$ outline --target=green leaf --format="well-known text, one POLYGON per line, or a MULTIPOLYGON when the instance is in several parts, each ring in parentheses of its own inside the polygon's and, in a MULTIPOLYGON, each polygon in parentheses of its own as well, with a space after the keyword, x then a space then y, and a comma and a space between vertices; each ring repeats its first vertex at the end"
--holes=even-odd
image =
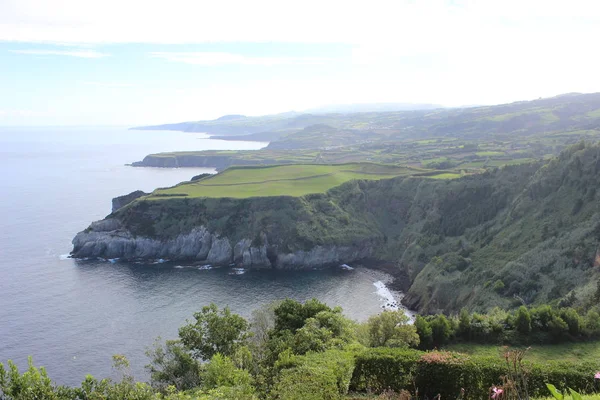
POLYGON ((582 400, 582 396, 577 392, 574 390, 570 388, 569 389, 569 390, 573 398, 573 400, 582 400))
POLYGON ((560 392, 558 391, 554 385, 550 384, 547 383, 546 385, 549 390, 555 399, 559 400, 563 400, 564 399, 564 395, 560 392))

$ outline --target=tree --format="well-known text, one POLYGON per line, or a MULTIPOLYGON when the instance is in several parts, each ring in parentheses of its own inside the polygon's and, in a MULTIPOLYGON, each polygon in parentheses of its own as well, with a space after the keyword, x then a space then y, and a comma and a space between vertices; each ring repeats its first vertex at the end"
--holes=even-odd
POLYGON ((518 309, 515 321, 515 326, 517 331, 521 334, 526 335, 531 332, 531 316, 528 310, 525 306, 522 306, 518 309))
POLYGON ((39 368, 35 367, 31 357, 28 358, 28 369, 22 375, 15 364, 9 360, 6 368, 0 362, 0 399, 5 399, 34 400, 38 399, 57 400, 65 400, 75 398, 76 394, 72 390, 65 387, 55 387, 43 367, 39 368))
POLYGON ((438 314, 430 323, 432 331, 432 338, 434 346, 438 347, 446 343, 450 337, 452 332, 450 323, 446 317, 442 314, 438 314))
POLYGON ((575 309, 571 308, 566 308, 561 310, 560 316, 565 322, 568 326, 569 333, 574 336, 577 336, 581 331, 582 325, 583 327, 583 322, 581 318, 575 309))
POLYGON ((592 309, 588 311, 585 317, 585 325, 586 333, 590 336, 596 336, 600 331, 600 314, 596 311, 592 309))
POLYGON ((172 340, 166 341, 163 347, 158 338, 153 348, 147 350, 146 354, 152 361, 146 366, 146 370, 150 373, 152 387, 164 393, 170 385, 180 391, 191 389, 201 385, 201 380, 200 376, 201 368, 200 363, 190 355, 189 351, 184 347, 180 341, 172 340))
POLYGON ((565 338, 568 334, 569 328, 567 324, 560 316, 554 315, 552 319, 549 323, 549 330, 551 335, 554 340, 559 341, 565 338))
POLYGON ((294 336, 292 351, 296 354, 304 354, 310 351, 317 352, 326 351, 328 343, 333 337, 333 333, 329 329, 320 326, 319 321, 315 318, 309 318, 303 327, 297 330, 294 336))
POLYGON ((419 348, 424 350, 432 348, 433 344, 432 328, 427 320, 418 314, 415 319, 414 325, 419 336, 420 340, 419 348))
POLYGON ((371 346, 376 347, 382 346, 395 347, 415 347, 419 345, 420 340, 415 326, 409 324, 409 317, 402 311, 385 311, 380 314, 371 317, 368 322, 370 339, 371 346))
POLYGON ((286 299, 274 310, 275 316, 275 326, 274 331, 277 333, 287 330, 293 333, 304 326, 306 320, 315 317, 320 311, 332 311, 332 309, 323 303, 315 299, 308 300, 303 304, 291 299, 286 299))
POLYGON ((251 377, 248 371, 237 368, 235 364, 231 359, 220 354, 215 354, 207 365, 203 374, 203 387, 206 389, 212 389, 224 386, 250 386, 251 382, 251 377))
POLYGON ((197 358, 207 360, 219 353, 225 356, 229 356, 233 355, 239 346, 244 345, 249 335, 248 330, 248 324, 246 320, 237 314, 232 314, 229 308, 225 307, 223 310, 219 311, 216 305, 212 303, 208 306, 203 307, 201 311, 194 314, 195 322, 190 322, 179 329, 179 336, 181 341, 192 353, 197 358))
POLYGON ((465 339, 470 339, 471 323, 471 317, 468 312, 464 307, 460 312, 459 319, 459 324, 458 329, 460 336, 461 336, 465 339))

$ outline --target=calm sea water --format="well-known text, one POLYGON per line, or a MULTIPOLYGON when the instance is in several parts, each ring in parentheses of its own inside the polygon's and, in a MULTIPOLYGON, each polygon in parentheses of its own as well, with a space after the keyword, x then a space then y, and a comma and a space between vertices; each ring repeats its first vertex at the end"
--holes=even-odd
POLYGON ((249 271, 238 275, 230 269, 199 270, 171 264, 149 265, 79 261, 66 258, 74 235, 110 212, 112 198, 138 189, 149 191, 157 187, 169 186, 211 169, 177 169, 131 168, 123 164, 142 159, 146 154, 163 151, 215 149, 258 149, 266 143, 217 141, 202 134, 153 131, 129 131, 123 128, 0 128, 0 363, 12 358, 23 370, 31 354, 36 365, 45 365, 52 379, 61 384, 78 385, 89 372, 97 377, 111 376, 111 355, 124 354, 130 359, 136 379, 147 379, 143 366, 148 362, 144 352, 156 337, 175 338, 180 325, 204 305, 214 302, 220 306, 229 305, 233 311, 247 317, 262 304, 288 297, 300 300, 316 297, 332 305, 341 305, 348 316, 361 321, 378 312, 390 295, 379 282, 386 277, 373 271, 359 269, 298 272, 249 271))

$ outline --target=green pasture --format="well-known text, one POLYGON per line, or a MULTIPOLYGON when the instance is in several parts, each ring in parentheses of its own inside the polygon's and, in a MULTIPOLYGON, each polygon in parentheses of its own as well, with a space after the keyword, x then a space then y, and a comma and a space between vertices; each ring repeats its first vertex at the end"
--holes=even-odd
MULTIPOLYGON (((251 167, 233 167, 211 177, 198 181, 184 183, 171 188, 155 190, 149 199, 157 199, 167 197, 209 197, 218 198, 222 197, 243 198, 262 196, 299 196, 315 193, 323 193, 332 188, 350 180, 359 179, 377 180, 402 176, 407 176, 427 172, 426 170, 397 166, 366 163, 352 163, 348 164, 325 165, 319 164, 303 164, 251 167)), ((446 173, 433 176, 433 178, 448 179, 460 175, 446 173)))
MULTIPOLYGON (((544 362, 556 360, 574 362, 598 362, 600 359, 600 341, 592 342, 567 343, 552 345, 532 345, 526 354, 526 359, 537 362, 544 362)), ((444 347, 444 350, 454 351, 473 355, 492 356, 500 356, 503 352, 505 348, 501 346, 478 344, 455 344, 444 347)))

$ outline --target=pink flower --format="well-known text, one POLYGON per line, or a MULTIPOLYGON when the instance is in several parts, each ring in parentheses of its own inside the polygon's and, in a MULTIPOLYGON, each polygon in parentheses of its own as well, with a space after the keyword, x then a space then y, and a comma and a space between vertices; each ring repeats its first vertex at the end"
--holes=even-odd
POLYGON ((495 399, 493 400, 499 399, 501 398, 503 393, 503 389, 496 388, 495 385, 492 389, 493 393, 491 396, 491 399, 495 399))
POLYGON ((600 379, 600 371, 597 371, 594 376, 595 379, 600 379))

